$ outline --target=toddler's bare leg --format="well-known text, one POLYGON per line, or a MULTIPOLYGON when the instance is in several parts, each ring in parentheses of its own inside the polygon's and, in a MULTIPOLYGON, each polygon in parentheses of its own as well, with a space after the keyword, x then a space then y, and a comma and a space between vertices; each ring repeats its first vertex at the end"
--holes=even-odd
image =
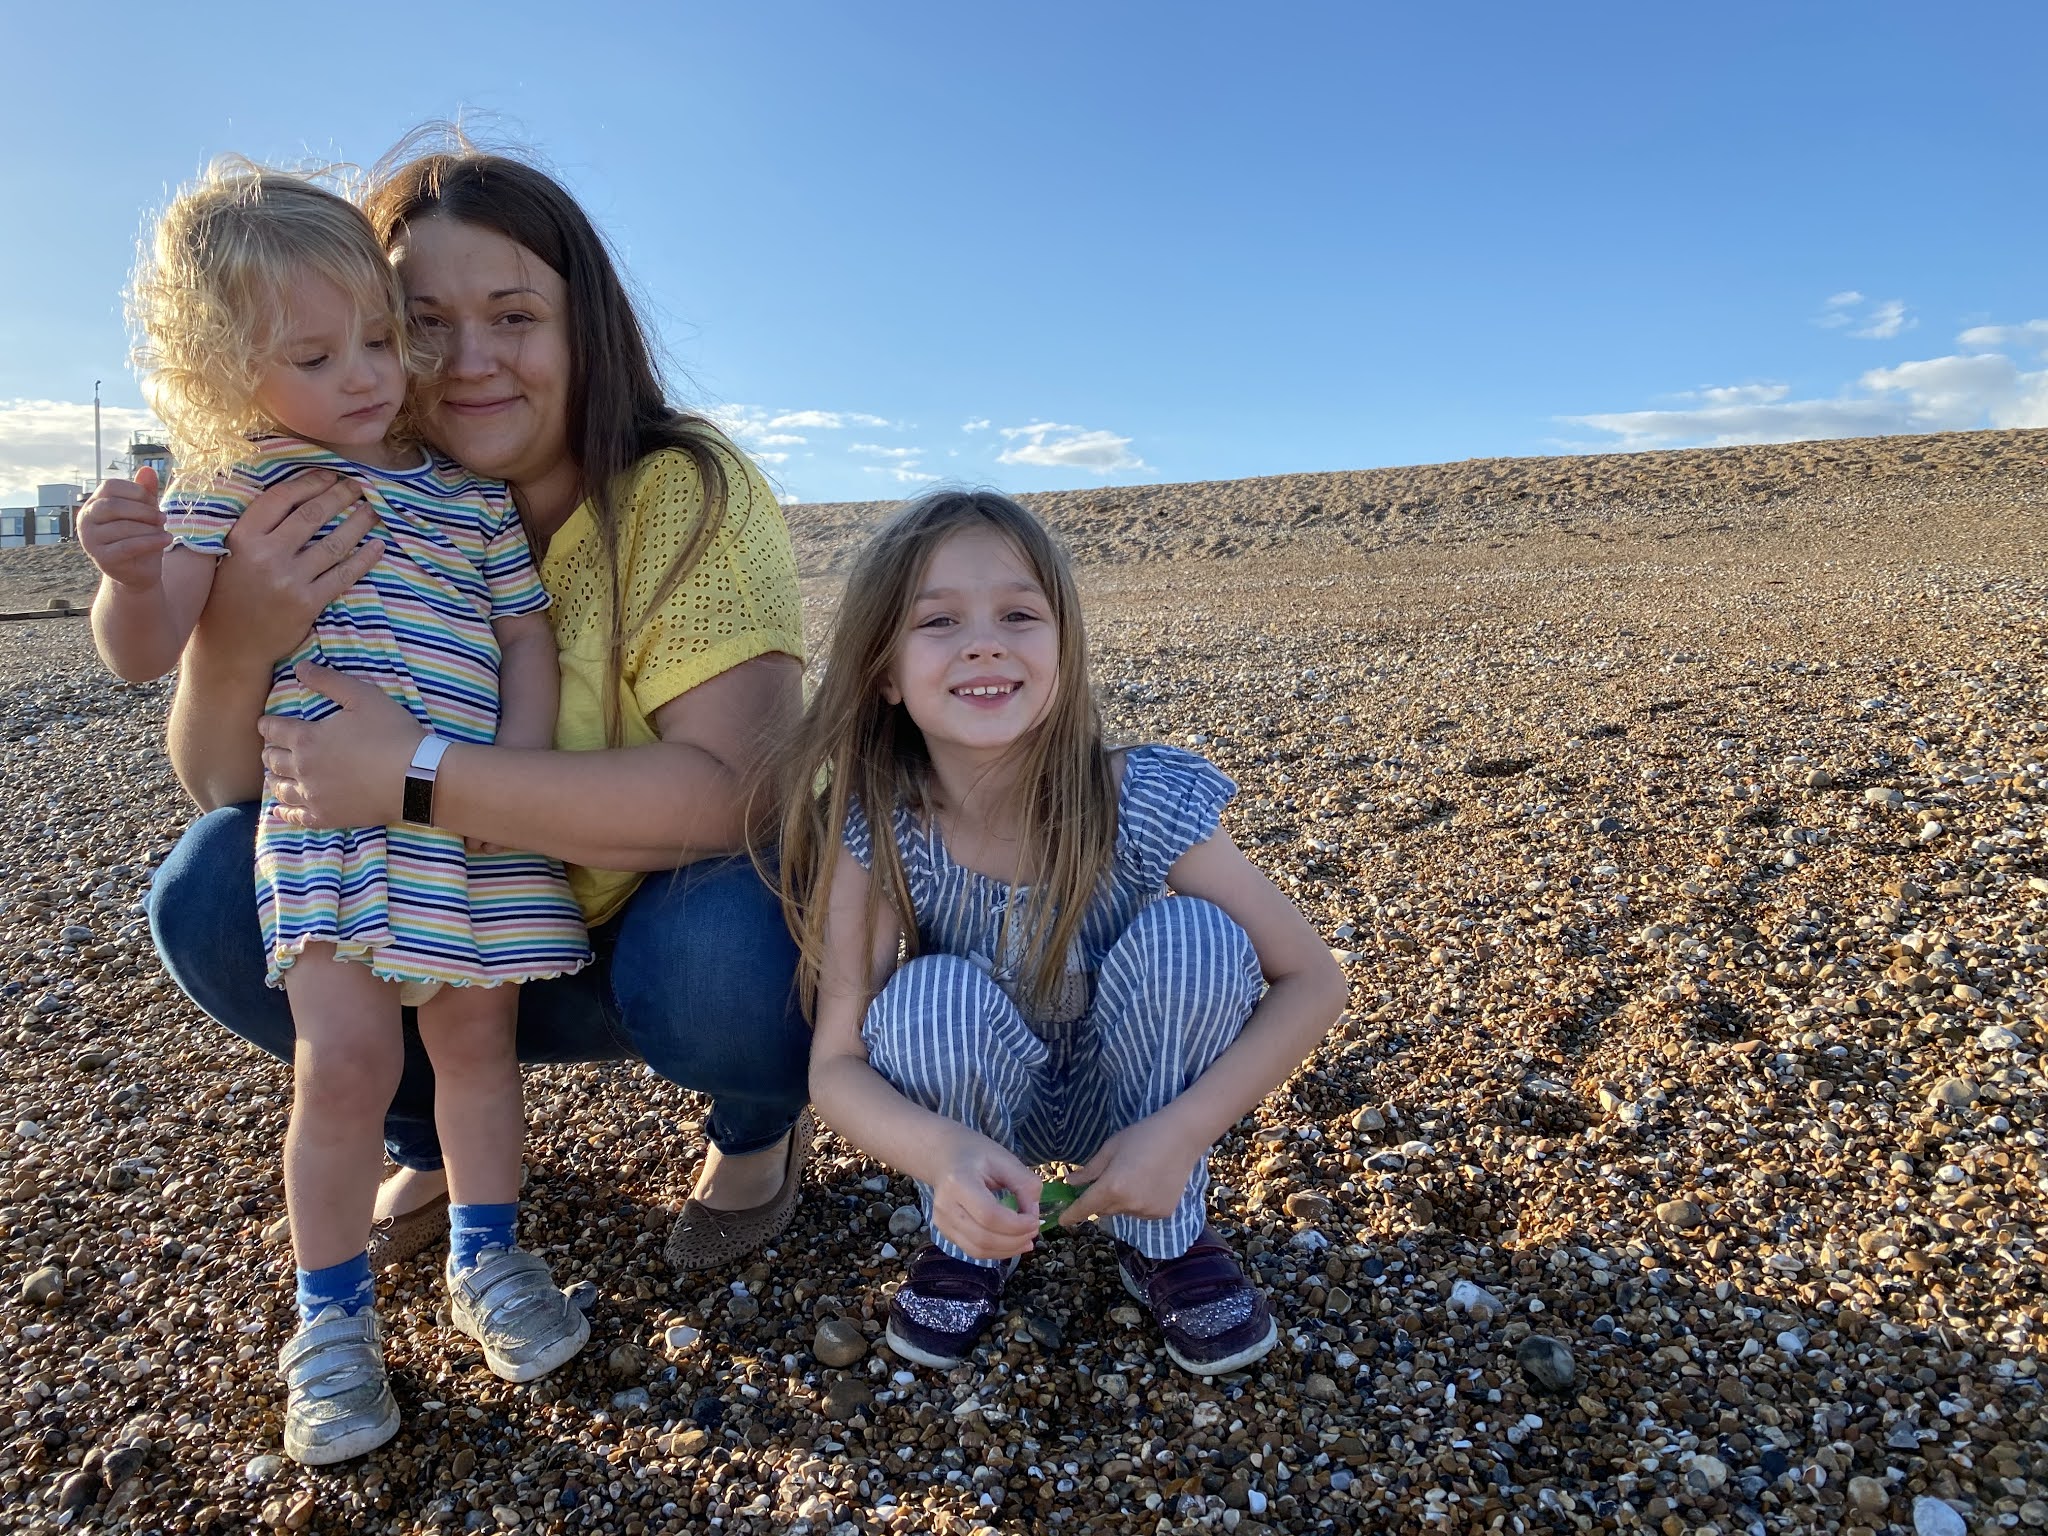
POLYGON ((312 1271, 352 1260, 366 1245, 382 1155, 382 1125, 403 1066, 400 1015, 395 986, 380 980, 365 966, 336 959, 332 945, 308 945, 284 976, 295 1028, 293 1102, 284 1156, 286 1194, 297 1267, 312 1271))
POLYGON ((446 1163, 451 1200, 459 1205, 512 1203, 518 1199, 524 1121, 515 1032, 518 989, 514 984, 489 988, 447 986, 418 1010, 419 1030, 435 1069, 437 1126, 446 1163))

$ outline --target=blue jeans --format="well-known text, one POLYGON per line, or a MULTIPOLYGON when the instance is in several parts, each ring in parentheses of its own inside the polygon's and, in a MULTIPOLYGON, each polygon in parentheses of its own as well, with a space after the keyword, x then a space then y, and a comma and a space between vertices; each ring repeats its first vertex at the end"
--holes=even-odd
MULTIPOLYGON (((725 1154, 738 1155, 771 1146, 789 1130, 806 1101, 810 1036, 792 985, 797 954, 775 895, 744 856, 730 856, 646 876, 620 913, 591 932, 595 961, 574 976, 529 983, 521 988, 517 1038, 519 1060, 527 1065, 641 1058, 663 1078, 711 1097, 708 1137, 725 1154)), ((285 1061, 293 1058, 294 1030, 285 993, 268 985, 252 872, 258 808, 253 802, 220 808, 195 821, 157 872, 146 904, 156 948, 173 981, 210 1017, 253 1045, 285 1061)), ((433 1073, 409 1008, 405 1016, 405 1064, 385 1125, 386 1151, 401 1166, 428 1171, 442 1165, 433 1116, 433 1073)))

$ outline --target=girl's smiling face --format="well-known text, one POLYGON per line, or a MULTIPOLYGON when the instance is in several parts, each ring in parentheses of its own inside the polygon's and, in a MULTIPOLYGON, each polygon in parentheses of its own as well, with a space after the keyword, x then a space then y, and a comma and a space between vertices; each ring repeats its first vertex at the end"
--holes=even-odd
POLYGON ((937 757, 954 748, 973 754, 1001 754, 1046 718, 1058 693, 1059 641, 1050 600, 1015 543, 992 527, 954 532, 939 545, 916 584, 883 688, 884 699, 905 708, 937 757))
POLYGON ((494 230, 444 217, 431 217, 410 225, 393 255, 406 291, 408 317, 435 371, 421 394, 427 434, 437 447, 476 473, 510 482, 516 488, 541 483, 569 464, 568 403, 571 370, 567 287, 564 279, 531 251, 494 230))

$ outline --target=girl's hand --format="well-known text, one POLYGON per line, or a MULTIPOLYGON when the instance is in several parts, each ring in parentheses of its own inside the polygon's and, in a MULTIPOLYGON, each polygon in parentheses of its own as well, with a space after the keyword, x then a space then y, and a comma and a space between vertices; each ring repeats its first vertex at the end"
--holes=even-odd
POLYGON ((218 563, 209 600, 200 621, 202 628, 270 661, 290 654, 303 642, 319 612, 367 573, 383 555, 383 542, 371 536, 378 522, 356 483, 321 469, 294 475, 255 496, 225 537, 230 557, 218 563), (326 537, 319 537, 322 526, 348 508, 348 517, 326 537))
POLYGON ((1039 1231, 1037 1208, 1040 1180, 1035 1171, 1002 1146, 984 1136, 968 1132, 932 1185, 932 1226, 969 1255, 979 1260, 1002 1260, 1029 1252, 1039 1231), (1000 1202, 999 1191, 1013 1192, 1020 1208, 1014 1211, 1000 1202))
POLYGON ((1198 1162, 1209 1150, 1162 1114, 1154 1114, 1111 1135, 1071 1177, 1072 1183, 1089 1187, 1062 1215, 1060 1224, 1071 1227, 1099 1215, 1124 1214, 1145 1219, 1162 1219, 1174 1213, 1198 1162))
POLYGON ((164 554, 171 542, 160 506, 156 471, 145 467, 136 481, 109 479, 102 482, 77 517, 77 538, 82 550, 106 578, 122 587, 140 591, 154 590, 161 584, 164 554))
POLYGON ((401 820, 406 770, 425 732, 405 707, 368 681, 311 663, 300 663, 295 674, 303 685, 340 705, 340 713, 315 722, 265 715, 259 721, 266 781, 277 804, 275 817, 285 824, 316 829, 389 825, 401 820))

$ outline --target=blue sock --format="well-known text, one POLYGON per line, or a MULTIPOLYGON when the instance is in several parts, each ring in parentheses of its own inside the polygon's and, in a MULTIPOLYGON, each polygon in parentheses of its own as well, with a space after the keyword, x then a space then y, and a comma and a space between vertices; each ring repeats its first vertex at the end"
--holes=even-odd
POLYGON ((302 1324, 312 1322, 319 1312, 329 1307, 339 1307, 347 1316, 357 1315, 374 1304, 374 1288, 368 1255, 367 1250, 339 1264, 315 1270, 297 1269, 297 1303, 302 1324))
POLYGON ((483 1250, 490 1247, 509 1249, 516 1245, 517 1201, 499 1204, 451 1204, 449 1208, 450 1232, 449 1273, 459 1273, 474 1266, 483 1250))

